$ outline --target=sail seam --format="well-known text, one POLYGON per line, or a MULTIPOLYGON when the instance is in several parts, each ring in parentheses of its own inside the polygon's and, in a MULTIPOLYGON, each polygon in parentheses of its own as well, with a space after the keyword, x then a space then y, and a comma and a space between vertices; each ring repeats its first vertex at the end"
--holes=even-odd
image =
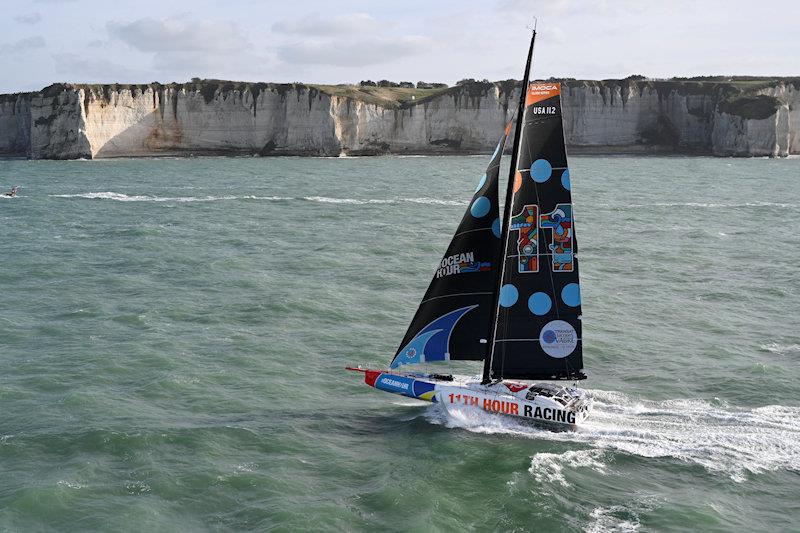
MULTIPOLYGON (((528 257, 522 254, 508 254, 505 259, 511 258, 526 257, 528 257)), ((541 256, 550 256, 554 255, 553 252, 542 252, 537 255, 541 256)), ((577 254, 572 254, 574 255, 572 256, 577 258, 577 254)))
MULTIPOLYGON (((495 339, 494 343, 505 342, 540 342, 540 339, 536 338, 521 338, 515 339, 511 338, 513 339, 495 339)), ((579 337, 578 336, 577 341, 581 341, 582 339, 583 338, 579 337)))
MULTIPOLYGON (((552 167, 552 170, 564 170, 568 169, 568 167, 552 167)), ((521 172, 530 171, 530 168, 523 168, 521 169, 517 169, 521 172)))
POLYGON ((468 230, 461 232, 455 234, 454 237, 455 237, 472 232, 483 231, 489 231, 493 229, 491 228, 477 228, 479 229, 468 230))
POLYGON ((468 293, 457 293, 444 295, 433 297, 423 300, 422 300, 421 304, 433 300, 441 298, 458 296, 479 295, 494 294, 491 292, 470 292, 468 293))

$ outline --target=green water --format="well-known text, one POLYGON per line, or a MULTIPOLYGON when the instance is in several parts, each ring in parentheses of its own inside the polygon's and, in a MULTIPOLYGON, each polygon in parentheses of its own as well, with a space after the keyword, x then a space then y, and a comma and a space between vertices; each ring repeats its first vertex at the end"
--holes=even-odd
POLYGON ((0 202, 0 530, 149 531, 246 530, 516 530, 571 531, 798 530, 800 524, 800 166, 797 160, 572 157, 571 171, 581 257, 586 369, 597 403, 592 417, 581 431, 556 433, 482 415, 454 412, 373 390, 342 368, 351 362, 384 366, 395 349, 485 165, 486 157, 390 158, 339 159, 290 158, 0 162, 0 186, 22 185, 20 197, 0 202))

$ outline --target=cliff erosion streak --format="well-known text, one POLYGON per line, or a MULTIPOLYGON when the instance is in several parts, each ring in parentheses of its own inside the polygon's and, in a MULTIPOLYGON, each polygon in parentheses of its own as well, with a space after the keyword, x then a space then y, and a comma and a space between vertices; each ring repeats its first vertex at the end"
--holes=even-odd
MULTIPOLYGON (((54 84, 39 92, 0 95, 0 156, 57 159, 184 155, 300 155, 457 154, 491 152, 506 122, 512 118, 520 88, 520 82, 471 82, 447 88, 429 90, 292 84, 243 83, 208 80, 185 84, 111 85, 54 84)), ((674 153, 725 156, 784 156, 800 153, 800 79, 757 80, 744 78, 724 81, 671 80, 667 81, 634 80, 568 81, 561 86, 566 142, 572 153, 674 153)))

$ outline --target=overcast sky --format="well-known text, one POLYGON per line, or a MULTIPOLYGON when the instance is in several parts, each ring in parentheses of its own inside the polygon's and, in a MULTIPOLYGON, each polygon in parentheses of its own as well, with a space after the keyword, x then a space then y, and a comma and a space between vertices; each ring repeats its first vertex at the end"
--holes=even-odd
POLYGON ((128 2, 83 0, 0 0, 0 92, 37 90, 54 82, 129 83, 187 81, 193 77, 275 82, 346 83, 369 79, 454 82, 465 77, 496 79, 520 78, 533 15, 538 17, 539 31, 533 73, 535 77, 615 78, 635 74, 657 77, 715 74, 800 75, 800 0, 745 1, 553 0, 407 0, 379 1, 137 0, 128 2))

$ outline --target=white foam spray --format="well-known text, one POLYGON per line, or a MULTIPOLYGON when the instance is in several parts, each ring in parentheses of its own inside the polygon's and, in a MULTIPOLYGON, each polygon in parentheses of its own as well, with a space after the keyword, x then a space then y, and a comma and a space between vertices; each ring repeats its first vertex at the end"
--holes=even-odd
MULTIPOLYGON (((611 450, 644 457, 669 457, 702 466, 710 472, 724 474, 738 482, 744 481, 749 473, 782 470, 800 471, 800 407, 772 405, 755 408, 729 406, 723 402, 694 399, 681 399, 661 401, 636 401, 619 392, 592 390, 596 405, 590 416, 577 430, 558 432, 476 410, 447 410, 437 405, 425 414, 431 422, 481 433, 510 435, 545 440, 580 443, 598 450, 611 450)), ((554 466, 555 454, 548 454, 537 460, 538 455, 533 458, 531 473, 560 483, 564 480, 559 469, 554 466)), ((601 455, 584 454, 576 456, 588 467, 601 470, 601 455)))
POLYGON ((342 198, 319 196, 308 196, 299 198, 279 196, 233 195, 213 196, 166 197, 150 195, 131 195, 110 191, 70 194, 54 194, 48 196, 57 198, 101 200, 110 200, 122 202, 164 202, 175 203, 244 200, 281 201, 299 200, 304 201, 327 204, 362 205, 411 203, 418 204, 452 206, 464 206, 469 205, 467 201, 430 198, 425 197, 419 198, 368 198, 364 199, 354 198, 342 198))

